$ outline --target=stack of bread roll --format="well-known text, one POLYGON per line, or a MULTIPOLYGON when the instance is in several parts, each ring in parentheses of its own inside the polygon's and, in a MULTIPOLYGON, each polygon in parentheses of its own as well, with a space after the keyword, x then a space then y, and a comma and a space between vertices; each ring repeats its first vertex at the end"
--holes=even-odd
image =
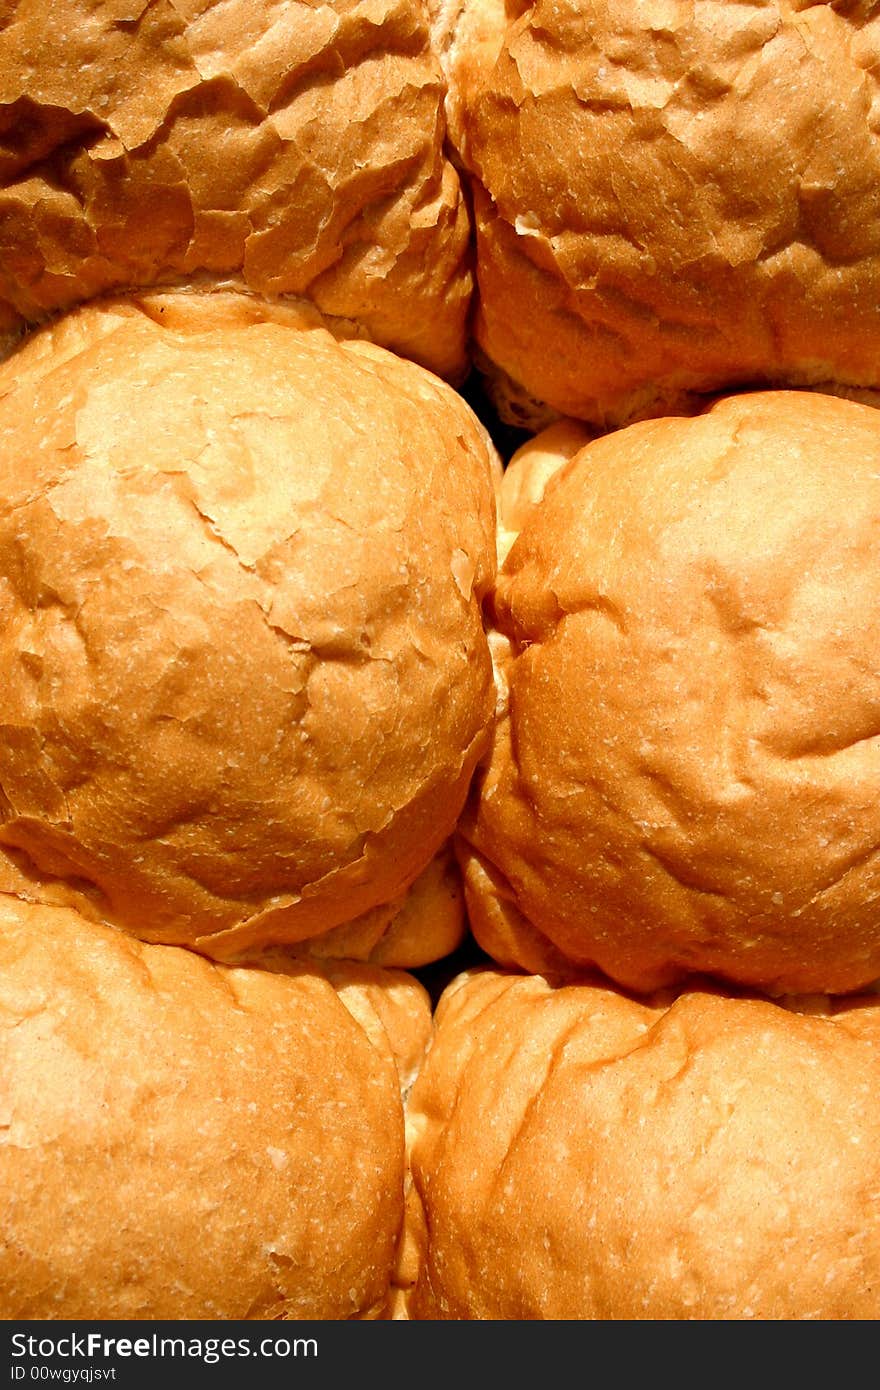
POLYGON ((6 674, 0 692, 0 1315, 8 1319, 417 1320, 868 1319, 880 1309, 880 750, 880 150, 877 127, 880 22, 864 4, 362 0, 125 5, 17 0, 0 30, 0 640, 6 674))

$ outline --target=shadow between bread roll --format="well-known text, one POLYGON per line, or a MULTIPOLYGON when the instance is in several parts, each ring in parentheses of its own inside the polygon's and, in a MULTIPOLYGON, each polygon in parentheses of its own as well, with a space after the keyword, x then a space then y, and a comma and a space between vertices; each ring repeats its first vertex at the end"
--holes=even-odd
POLYGON ((595 436, 582 422, 570 419, 561 419, 532 435, 514 451, 505 468, 498 489, 498 548, 499 562, 503 561, 531 508, 541 500, 549 480, 560 467, 595 436))
POLYGON ((462 879, 451 836, 405 893, 345 924, 302 943, 297 952, 326 961, 345 959, 409 970, 441 961, 462 946, 467 929, 462 879))
POLYGON ((274 5, 262 0, 199 0, 190 6, 148 5, 131 11, 77 0, 18 0, 0 28, 0 338, 102 292, 197 281, 232 281, 266 296, 305 296, 326 314, 358 324, 371 338, 455 381, 466 372, 466 322, 472 290, 470 220, 457 173, 444 152, 444 80, 418 0, 338 0, 312 5, 274 5))
POLYGON ((0 702, 0 885, 24 897, 66 901, 150 940, 189 945, 218 957, 319 936, 404 895, 449 838, 490 732, 495 690, 480 604, 495 572, 495 464, 484 428, 453 389, 422 369, 364 341, 338 341, 311 315, 244 296, 189 294, 96 302, 35 333, 0 369, 0 632, 5 677, 0 702))
POLYGON ((412 1183, 408 1208, 406 1316, 416 1320, 874 1320, 880 1312, 880 1119, 873 1101, 880 1078, 880 999, 874 995, 779 1000, 724 993, 700 982, 683 991, 636 998, 587 979, 566 984, 483 969, 466 973, 450 984, 435 1010, 433 1040, 408 1104, 407 1127, 412 1183))
POLYGON ((67 909, 26 904, 0 894, 0 1069, 4 1078, 0 1160, 4 1237, 0 1251, 0 1312, 5 1319, 336 1320, 390 1317, 404 1199, 404 1128, 402 1098, 422 1057, 430 1030, 429 998, 412 976, 351 965, 335 966, 330 976, 276 957, 257 966, 226 967, 179 948, 146 944, 67 909))
POLYGON ((458 843, 471 925, 483 948, 500 964, 552 971, 596 966, 622 986, 645 992, 702 972, 774 993, 841 993, 862 988, 880 976, 880 577, 876 560, 880 505, 880 412, 859 403, 794 391, 745 394, 720 400, 700 416, 641 422, 588 444, 555 471, 513 542, 489 600, 500 699, 494 741, 460 822, 458 843))
POLYGON ((880 385, 877 306, 880 236, 875 208, 880 162, 875 115, 880 21, 873 6, 774 0, 754 5, 701 5, 653 0, 431 0, 435 39, 447 72, 450 133, 475 206, 477 280, 474 330, 494 399, 505 419, 549 422, 553 412, 580 417, 599 429, 693 408, 695 398, 740 385, 880 385))

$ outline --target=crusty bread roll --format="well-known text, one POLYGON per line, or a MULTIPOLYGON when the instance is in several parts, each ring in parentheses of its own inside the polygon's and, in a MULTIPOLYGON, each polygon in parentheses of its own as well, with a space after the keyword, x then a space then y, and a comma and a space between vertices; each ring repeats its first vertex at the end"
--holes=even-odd
POLYGON ((508 554, 491 599, 500 690, 497 736, 460 826, 468 910, 475 935, 496 961, 537 971, 595 965, 623 986, 649 991, 700 971, 776 993, 847 992, 880 978, 880 567, 876 564, 880 501, 880 414, 870 406, 793 390, 728 396, 700 416, 640 422, 590 443, 555 473, 508 554))
POLYGON ((590 982, 555 987, 540 976, 506 975, 489 970, 463 975, 450 985, 437 1008, 431 1050, 410 1097, 408 1120, 413 1186, 410 1204, 408 1316, 420 1320, 865 1320, 880 1316, 880 1118, 874 1100, 880 1080, 880 998, 860 995, 844 1000, 731 997, 698 985, 682 993, 639 1000, 590 982))
POLYGON ((537 405, 605 427, 688 408, 692 396, 744 384, 808 385, 825 382, 876 388, 880 383, 880 223, 875 212, 880 160, 876 118, 880 19, 874 6, 769 0, 765 3, 696 5, 687 0, 444 0, 435 0, 435 29, 450 79, 450 126, 475 203, 478 293, 475 333, 491 369, 494 397, 508 419, 544 421, 537 405))
POLYGON ((421 0, 332 0, 318 4, 275 5, 263 0, 199 0, 187 6, 160 4, 130 9, 78 0, 18 0, 0 28, 0 337, 101 292, 204 278, 236 281, 268 296, 306 296, 327 314, 355 321, 375 340, 454 380, 466 372, 466 320, 472 284, 469 218, 457 174, 444 152, 443 76, 430 44, 421 0))
POLYGON ((484 429, 453 389, 421 368, 365 341, 338 341, 312 317, 241 295, 159 295, 91 303, 31 337, 0 369, 0 647, 5 675, 0 696, 0 846, 9 858, 0 887, 36 901, 65 901, 153 941, 190 945, 222 959, 271 943, 304 942, 401 897, 450 836, 489 734, 495 698, 480 605, 495 568, 494 473, 484 429))
POLYGON ((413 978, 387 972, 338 974, 339 993, 318 972, 290 965, 226 967, 179 948, 144 944, 67 909, 30 905, 0 894, 0 1074, 3 1078, 0 1168, 4 1237, 0 1250, 0 1315, 7 1319, 344 1319, 388 1316, 404 1202, 404 1131, 401 1081, 420 1061, 431 1025, 427 994, 413 978))
POLYGON ((467 930, 462 879, 451 836, 408 889, 399 897, 372 909, 354 920, 304 942, 296 952, 327 961, 338 959, 362 961, 378 965, 410 970, 439 961, 452 953, 461 945, 467 930))
POLYGON ((503 560, 531 510, 541 499, 550 479, 564 463, 594 437, 594 432, 581 422, 571 419, 560 419, 525 441, 514 451, 505 468, 498 489, 498 559, 503 560))

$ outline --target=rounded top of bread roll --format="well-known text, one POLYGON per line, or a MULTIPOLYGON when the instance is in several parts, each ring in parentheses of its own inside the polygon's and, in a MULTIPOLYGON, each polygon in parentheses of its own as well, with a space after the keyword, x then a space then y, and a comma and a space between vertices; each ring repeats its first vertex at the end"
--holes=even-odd
POLYGON ((880 227, 875 211, 880 159, 875 118, 880 17, 863 5, 774 0, 754 5, 696 5, 686 0, 456 0, 434 6, 438 40, 449 75, 451 129, 475 202, 478 289, 476 340, 497 371, 496 400, 513 402, 518 419, 524 397, 602 428, 683 409, 692 397, 746 384, 879 386, 880 227))
POLYGON ((700 416, 641 422, 590 443, 554 474, 507 556, 489 604, 498 632, 493 645, 507 695, 491 753, 461 824, 469 912, 481 945, 500 963, 552 970, 594 964, 622 985, 646 991, 701 971, 774 992, 846 992, 880 978, 880 572, 876 560, 880 505, 880 412, 859 403, 793 390, 725 397, 700 416))
POLYGON ((4 1238, 0 1252, 0 1312, 5 1319, 319 1320, 383 1317, 391 1295, 403 1209, 404 1131, 398 1053, 408 1074, 424 1048, 430 1025, 428 996, 412 977, 376 971, 362 979, 337 972, 339 992, 317 972, 277 962, 270 968, 220 966, 181 948, 147 945, 66 909, 27 904, 0 894, 0 1070, 3 1076, 3 1134, 0 1151, 4 1238))
POLYGON ((262 0, 199 0, 186 6, 162 4, 128 8, 79 0, 18 0, 0 28, 0 105, 3 111, 0 156, 0 337, 101 292, 207 279, 234 280, 266 296, 305 296, 327 314, 355 321, 375 340, 454 380, 466 370, 466 320, 472 288, 470 222, 458 176, 444 151, 444 81, 419 0, 391 0, 381 7, 362 0, 278 6, 262 0))
POLYGON ((565 462, 594 437, 592 431, 582 422, 571 419, 560 419, 526 440, 514 451, 505 468, 498 489, 498 504, 499 560, 503 560, 533 506, 540 502, 550 478, 565 462))
POLYGON ((484 430, 454 390, 421 368, 365 341, 338 342, 316 319, 242 295, 160 295, 86 305, 35 335, 0 368, 0 645, 6 674, 0 696, 0 887, 39 900, 55 894, 148 940, 188 944, 218 957, 319 935, 403 894, 449 837, 489 735, 495 695, 480 605, 495 568, 494 474, 484 430))
POLYGON ((409 970, 440 961, 460 947, 467 933, 463 887, 451 836, 405 893, 340 926, 301 943, 299 947, 285 946, 286 952, 325 962, 337 960, 367 962, 374 965, 409 970))
POLYGON ((589 982, 554 988, 546 979, 483 971, 457 978, 439 1001, 429 1055, 409 1100, 408 1127, 414 1198, 410 1204, 410 1317, 419 1320, 784 1320, 875 1319, 880 1311, 880 1118, 873 1100, 880 1080, 880 998, 857 995, 848 1000, 733 998, 700 985, 680 994, 638 1000, 589 982))

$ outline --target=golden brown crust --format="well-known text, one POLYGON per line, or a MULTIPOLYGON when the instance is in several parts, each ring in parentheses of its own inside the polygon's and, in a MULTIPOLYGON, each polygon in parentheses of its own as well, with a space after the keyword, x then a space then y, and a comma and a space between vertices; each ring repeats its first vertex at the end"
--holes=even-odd
POLYGON ((398 976, 340 983, 343 989, 369 991, 388 1025, 371 1039, 320 973, 293 966, 221 967, 180 948, 147 945, 65 909, 37 907, 0 895, 0 1067, 3 1101, 0 1159, 4 1238, 0 1252, 0 1312, 7 1319, 342 1319, 387 1316, 404 1193, 403 1111, 394 1055, 410 1058, 423 1044, 430 1018, 423 990, 398 976))
POLYGON ((479 604, 495 568, 494 477, 483 430, 459 396, 435 376, 365 341, 338 342, 312 317, 236 295, 160 295, 88 305, 31 338, 0 370, 0 479, 0 599, 3 659, 0 842, 15 858, 0 881, 28 898, 72 901, 149 939, 191 945, 225 959, 273 942, 303 942, 402 896, 450 836, 489 732, 495 692, 479 604))
POLYGON ((517 448, 507 464, 498 491, 499 560, 503 560, 531 510, 542 498, 550 479, 564 463, 594 437, 594 433, 582 422, 571 419, 561 419, 541 430, 517 448))
POLYGON ((409 972, 351 960, 316 962, 292 962, 281 953, 267 952, 256 958, 253 965, 260 966, 266 963, 285 970, 304 968, 306 973, 313 969, 331 983, 338 997, 361 1026, 377 1050, 386 1053, 393 1061, 397 1072, 402 1101, 406 1099, 420 1069, 431 1038, 432 1001, 424 985, 409 972))
POLYGON ((371 910, 350 922, 310 939, 301 946, 300 952, 325 961, 344 959, 368 962, 378 965, 409 970, 443 959, 461 945, 466 929, 463 887, 451 837, 408 889, 397 898, 371 910))
POLYGON ((444 154, 444 83, 419 0, 391 0, 380 6, 353 0, 305 6, 280 6, 243 0, 161 3, 132 10, 61 0, 49 12, 37 0, 16 0, 0 32, 0 336, 101 292, 196 280, 232 280, 267 296, 306 296, 324 312, 360 323, 373 339, 455 380, 466 370, 465 333, 471 286, 469 219, 457 174, 444 154))
POLYGON ((645 421, 591 443, 557 472, 508 553, 491 604, 500 635, 493 644, 505 693, 492 752, 463 819, 468 909, 476 937, 496 959, 538 970, 595 964, 627 987, 648 991, 700 970, 777 993, 857 990, 880 976, 880 580, 874 558, 880 501, 880 416, 870 407, 812 393, 785 392, 727 397, 698 418, 645 421))
POLYGON ((695 5, 688 0, 573 0, 563 6, 549 0, 505 4, 463 0, 442 8, 452 132, 474 196, 479 294, 475 330, 481 349, 524 395, 602 428, 692 408, 694 395, 746 384, 877 386, 880 337, 875 309, 880 278, 880 239, 873 197, 880 175, 880 149, 875 122, 880 18, 864 3, 818 4, 771 0, 755 5, 695 5))
POLYGON ((409 1214, 409 1317, 424 1320, 875 1319, 880 1311, 880 1120, 871 1099, 880 1080, 880 1002, 875 995, 842 1000, 734 998, 703 988, 638 1001, 589 981, 555 988, 546 979, 483 971, 462 976, 450 986, 437 1008, 432 1048, 411 1096, 408 1127, 414 1196, 409 1214))

